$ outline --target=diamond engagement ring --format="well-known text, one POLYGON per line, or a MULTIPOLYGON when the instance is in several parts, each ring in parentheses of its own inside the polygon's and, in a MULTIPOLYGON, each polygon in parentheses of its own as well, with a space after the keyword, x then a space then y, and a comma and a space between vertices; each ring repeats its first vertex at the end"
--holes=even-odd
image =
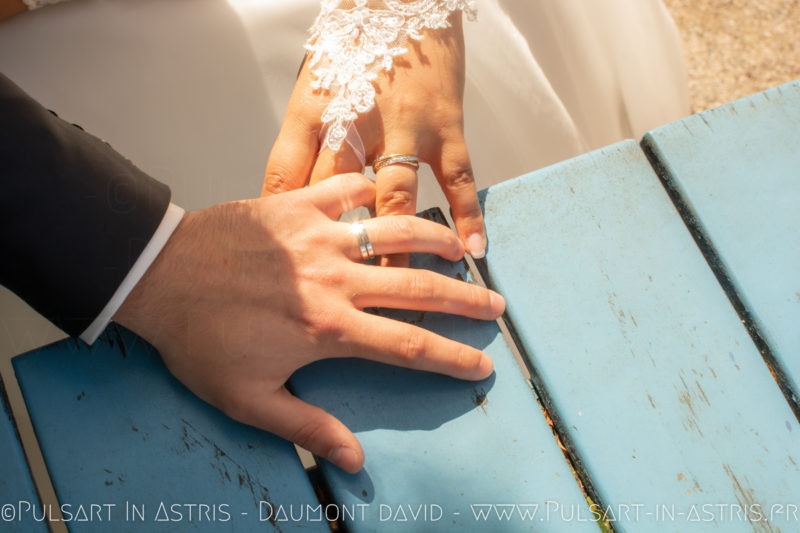
POLYGON ((376 159, 372 164, 372 168, 375 175, 381 169, 390 165, 400 164, 407 165, 415 169, 418 169, 420 165, 420 161, 418 157, 410 154, 403 154, 400 153, 396 154, 392 154, 384 155, 376 159))

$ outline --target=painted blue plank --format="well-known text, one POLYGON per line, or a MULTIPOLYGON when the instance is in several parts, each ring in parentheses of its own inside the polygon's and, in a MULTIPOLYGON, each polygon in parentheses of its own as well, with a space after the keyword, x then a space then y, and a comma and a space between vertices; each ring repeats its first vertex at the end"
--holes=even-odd
POLYGON ((318 505, 314 492, 291 444, 269 434, 235 422, 195 397, 169 374, 155 351, 147 343, 122 328, 112 325, 90 349, 70 339, 15 358, 13 362, 55 490, 71 532, 123 530, 180 531, 328 530, 324 521, 291 520, 288 510, 318 505))
POLYGON ((48 529, 42 517, 42 508, 11 413, 7 400, 3 383, 0 378, 0 455, 2 459, 0 463, 0 530, 18 530, 46 532, 48 529))
POLYGON ((747 531, 780 528, 795 530, 800 523, 797 505, 800 499, 800 427, 777 385, 640 148, 631 140, 490 188, 483 196, 489 239, 487 262, 491 284, 507 298, 508 316, 572 450, 576 451, 603 505, 609 506, 617 531, 747 531))
POLYGON ((800 390, 800 135, 800 80, 656 129, 647 135, 642 144, 656 156, 662 174, 680 195, 694 224, 713 245, 725 273, 773 355, 783 369, 795 394, 800 390))
MULTIPOLYGON (((349 514, 344 521, 349 531, 597 531, 588 506, 530 388, 496 324, 431 313, 380 311, 384 315, 413 323, 484 350, 495 360, 495 374, 483 382, 467 382, 429 373, 411 371, 357 360, 326 360, 306 368, 292 377, 291 385, 299 396, 330 411, 355 432, 367 453, 365 468, 359 475, 349 475, 326 463, 320 465, 334 498, 349 514)), ((413 265, 469 280, 464 263, 451 264, 429 256, 413 256, 413 265)))

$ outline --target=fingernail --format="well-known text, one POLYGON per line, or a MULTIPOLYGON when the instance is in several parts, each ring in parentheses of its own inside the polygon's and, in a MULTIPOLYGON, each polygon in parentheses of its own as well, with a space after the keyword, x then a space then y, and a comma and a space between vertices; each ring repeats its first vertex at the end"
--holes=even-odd
POLYGON ((479 378, 484 379, 492 374, 493 370, 493 362, 491 358, 484 354, 480 362, 479 367, 479 378))
POLYGON ((490 302, 490 306, 495 316, 499 316, 505 311, 506 303, 504 297, 498 293, 493 291, 489 293, 490 302))
POLYGON ((470 255, 475 259, 482 259, 485 255, 485 241, 482 235, 478 233, 473 233, 468 237, 466 242, 470 255))
POLYGON ((354 473, 361 469, 359 457, 355 450, 346 446, 338 446, 331 451, 328 458, 333 463, 347 472, 354 473))

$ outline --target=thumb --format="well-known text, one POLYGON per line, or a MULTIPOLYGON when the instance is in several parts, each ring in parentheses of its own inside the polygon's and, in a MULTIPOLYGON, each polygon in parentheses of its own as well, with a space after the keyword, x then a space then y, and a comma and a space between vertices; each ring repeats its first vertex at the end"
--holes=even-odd
POLYGON ((284 387, 273 394, 268 402, 259 402, 250 413, 249 420, 241 421, 264 429, 293 442, 317 456, 323 458, 350 473, 357 473, 364 465, 364 452, 354 434, 339 420, 322 409, 311 405, 294 396, 284 387))

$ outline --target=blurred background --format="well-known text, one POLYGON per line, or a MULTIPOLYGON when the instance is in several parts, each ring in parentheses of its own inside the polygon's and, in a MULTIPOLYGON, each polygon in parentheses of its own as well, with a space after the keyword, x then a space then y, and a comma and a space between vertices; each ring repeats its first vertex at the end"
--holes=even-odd
POLYGON ((663 0, 675 19, 682 37, 689 71, 689 86, 693 112, 698 112, 800 77, 800 0, 663 0))

